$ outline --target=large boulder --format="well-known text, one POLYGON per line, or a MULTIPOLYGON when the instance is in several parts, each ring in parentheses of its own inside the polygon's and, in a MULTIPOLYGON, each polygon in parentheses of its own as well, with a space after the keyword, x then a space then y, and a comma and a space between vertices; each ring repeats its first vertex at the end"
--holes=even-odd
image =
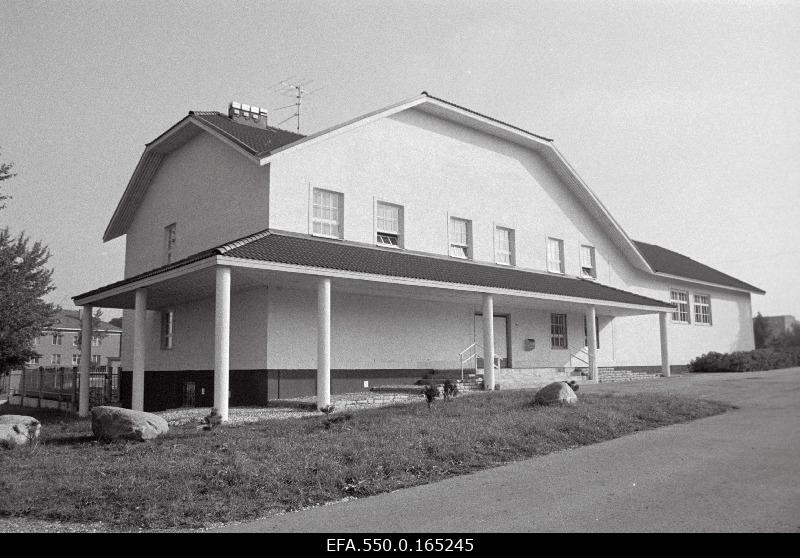
POLYGON ((30 444, 38 440, 41 429, 41 423, 33 417, 20 415, 0 415, 0 447, 9 448, 30 444))
POLYGON ((92 430, 97 439, 105 441, 120 439, 142 441, 155 438, 169 431, 167 420, 151 413, 110 406, 98 406, 92 408, 92 430))
POLYGON ((573 405, 577 403, 577 397, 570 385, 565 382, 554 382, 542 388, 536 393, 534 401, 538 404, 550 405, 557 404, 566 404, 573 405))

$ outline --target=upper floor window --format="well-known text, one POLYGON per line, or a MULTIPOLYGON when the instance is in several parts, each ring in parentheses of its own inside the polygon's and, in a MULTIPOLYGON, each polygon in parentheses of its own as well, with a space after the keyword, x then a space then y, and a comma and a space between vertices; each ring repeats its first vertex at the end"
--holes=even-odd
POLYGON ((568 349, 567 330, 567 325, 566 314, 557 314, 553 313, 551 316, 551 348, 556 349, 568 349))
POLYGON ((102 363, 101 362, 102 355, 92 355, 92 364, 98 366, 102 363))
POLYGON ((449 238, 450 248, 449 250, 450 256, 469 260, 472 256, 471 241, 471 221, 452 217, 451 216, 449 226, 449 238))
POLYGON ((582 277, 596 279, 597 273, 595 262, 595 251, 594 247, 586 245, 581 245, 581 273, 582 277))
POLYGON ((172 349, 174 345, 174 311, 170 310, 161 312, 161 349, 172 349))
POLYGON ((689 312, 689 293, 685 291, 675 290, 674 289, 670 291, 671 303, 677 307, 672 314, 672 321, 680 323, 690 323, 689 312))
POLYGON ((342 238, 342 225, 343 195, 340 193, 314 188, 313 192, 312 233, 316 235, 338 238, 342 238))
POLYGON ((514 232, 512 229, 501 227, 496 227, 495 232, 495 259, 496 263, 508 265, 515 265, 514 244, 514 232))
POLYGON ((63 334, 62 333, 54 332, 52 335, 52 345, 62 345, 63 338, 63 334))
POLYGON ((164 231, 165 253, 165 264, 169 264, 173 261, 175 244, 176 242, 176 224, 174 223, 165 227, 164 231))
POLYGON ((710 296, 706 295, 694 294, 694 306, 695 324, 699 324, 712 325, 711 316, 710 296))
POLYGON ((31 357, 26 363, 26 364, 31 365, 38 365, 39 363, 39 357, 31 357))
POLYGON ((72 345, 73 347, 77 347, 78 345, 78 335, 73 335, 72 338, 72 345))
POLYGON ((35 345, 39 345, 40 341, 38 336, 33 338, 33 344, 35 345))
POLYGON ((51 354, 51 360, 50 364, 61 364, 61 354, 51 354))
POLYGON ((92 336, 92 346, 99 347, 101 344, 101 338, 98 336, 92 336))
POLYGON ((402 227, 402 207, 397 205, 381 202, 377 202, 376 207, 376 243, 383 246, 402 247, 401 231, 402 227))
POLYGON ((548 271, 556 273, 564 273, 563 240, 554 238, 547 238, 547 267, 548 271))
POLYGON ((80 354, 72 354, 72 362, 71 360, 72 365, 79 365, 80 363, 80 354))

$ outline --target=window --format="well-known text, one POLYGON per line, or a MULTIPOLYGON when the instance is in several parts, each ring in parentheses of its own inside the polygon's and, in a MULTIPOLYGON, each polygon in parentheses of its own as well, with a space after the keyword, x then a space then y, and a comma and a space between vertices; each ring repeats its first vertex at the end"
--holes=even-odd
POLYGON ((51 360, 50 364, 61 364, 61 354, 51 354, 51 360))
POLYGON ((101 355, 92 355, 92 364, 99 366, 101 363, 101 355))
POLYGON ((79 365, 80 363, 80 354, 72 354, 72 365, 79 365))
POLYGON ((165 263, 168 264, 173 261, 174 251, 176 240, 176 224, 174 223, 165 227, 164 231, 165 241, 165 263))
POLYGON ((101 338, 98 336, 92 336, 92 346, 99 347, 101 344, 101 338))
POLYGON ((38 365, 39 363, 39 357, 31 357, 26 363, 26 364, 31 365, 38 365))
POLYGON ((78 345, 78 335, 73 335, 72 338, 72 345, 73 347, 77 347, 78 345))
POLYGON ((449 225, 450 256, 469 260, 472 256, 471 249, 471 222, 467 220, 451 217, 449 225))
POLYGON ((36 337, 34 337, 33 342, 34 345, 39 345, 40 341, 38 336, 36 337))
POLYGON ((315 188, 313 191, 313 219, 312 232, 316 235, 338 238, 342 237, 342 212, 343 206, 341 193, 334 192, 315 188))
POLYGON ((381 202, 377 202, 376 207, 376 243, 383 246, 398 247, 402 247, 401 238, 401 232, 402 210, 401 206, 381 202))
POLYGON ((711 316, 710 296, 704 295, 694 294, 694 306, 695 324, 712 325, 711 316))
POLYGON ((62 333, 54 332, 52 335, 52 345, 62 345, 63 338, 63 334, 62 333))
POLYGON ((551 314, 551 348, 556 349, 568 349, 566 314, 551 314))
POLYGON ((581 247, 581 273, 582 277, 596 279, 597 275, 595 264, 595 251, 594 247, 583 245, 581 247))
MULTIPOLYGON (((596 349, 600 349, 599 325, 599 317, 595 315, 595 321, 596 343, 596 349)), ((587 320, 586 316, 584 316, 584 347, 588 347, 588 327, 587 320)))
POLYGON ((671 303, 677 307, 672 314, 672 321, 679 323, 690 323, 689 312, 689 295, 687 291, 671 290, 670 293, 671 299, 671 303))
POLYGON ((495 234, 495 259, 496 263, 508 265, 515 265, 514 248, 514 231, 511 229, 500 227, 496 227, 495 234))
POLYGON ((172 349, 174 345, 174 311, 163 311, 161 314, 161 349, 172 349))
POLYGON ((556 273, 564 273, 563 242, 562 240, 554 238, 547 238, 547 267, 548 271, 556 273))

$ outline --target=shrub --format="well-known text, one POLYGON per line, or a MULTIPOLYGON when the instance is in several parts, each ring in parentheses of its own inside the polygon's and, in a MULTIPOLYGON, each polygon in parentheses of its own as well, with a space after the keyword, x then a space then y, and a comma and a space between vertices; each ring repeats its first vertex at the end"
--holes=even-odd
POLYGON ((425 387, 422 394, 426 399, 429 410, 433 402, 439 395, 439 389, 434 385, 430 384, 425 387))
POLYGON ((692 360, 689 365, 689 371, 694 372, 740 372, 773 369, 800 366, 800 348, 789 348, 785 349, 758 349, 751 351, 739 351, 728 353, 709 352, 692 360))
POLYGON ((457 382, 451 379, 447 379, 444 383, 443 388, 443 392, 444 400, 447 401, 452 397, 456 396, 459 391, 457 382))

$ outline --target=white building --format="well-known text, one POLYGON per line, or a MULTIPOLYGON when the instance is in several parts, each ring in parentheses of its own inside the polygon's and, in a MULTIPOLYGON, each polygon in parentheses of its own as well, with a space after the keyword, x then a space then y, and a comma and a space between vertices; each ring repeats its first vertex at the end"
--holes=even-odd
POLYGON ((269 399, 317 394, 319 406, 328 404, 330 393, 364 390, 379 384, 411 383, 427 375, 459 377, 463 358, 493 345, 499 370, 485 365, 486 384, 522 385, 541 377, 569 376, 586 369, 596 380, 599 367, 669 373, 669 365, 685 366, 691 358, 711 350, 723 352, 754 348, 750 294, 762 290, 664 248, 632 241, 548 139, 426 94, 305 137, 266 125, 266 114, 232 104, 228 113, 192 112, 148 145, 106 230, 105 241, 127 235, 125 280, 76 296, 76 305, 125 308, 122 368, 132 373, 128 391, 132 407, 153 410, 189 404, 214 405, 226 415, 228 405, 263 403, 269 399))

